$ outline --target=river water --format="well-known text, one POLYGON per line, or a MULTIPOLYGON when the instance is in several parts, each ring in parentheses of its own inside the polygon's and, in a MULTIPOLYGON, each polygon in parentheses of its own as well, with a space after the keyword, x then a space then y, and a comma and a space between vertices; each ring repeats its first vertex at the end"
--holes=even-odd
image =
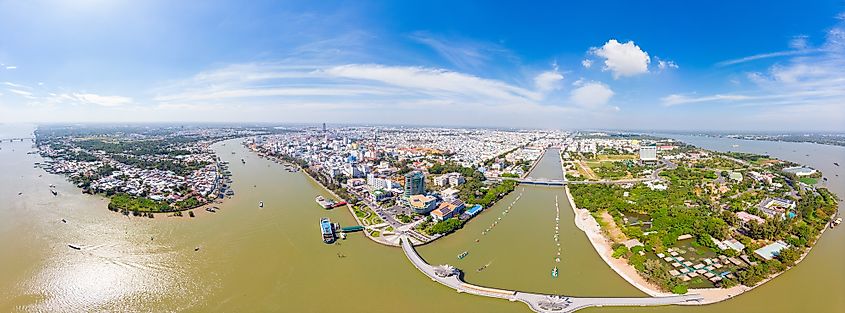
MULTIPOLYGON (((462 312, 531 312, 524 304, 461 294, 428 280, 407 261, 400 249, 379 245, 356 233, 334 245, 322 244, 317 221, 323 216, 347 226, 355 222, 344 207, 328 211, 319 208, 313 200, 316 195, 329 195, 301 173, 287 173, 283 167, 249 153, 236 139, 213 146, 220 156, 231 163, 236 196, 219 206, 223 209, 215 214, 199 211, 195 219, 158 216, 154 219, 125 217, 106 210, 107 201, 98 196, 85 195, 60 176, 47 174, 32 165, 42 158, 25 153, 33 149, 30 142, 0 143, 0 312, 77 312, 118 311, 192 312, 227 311, 323 312, 335 310, 350 312, 462 312), (59 194, 53 197, 48 190, 49 184, 55 184, 59 194), (70 249, 68 244, 81 245, 82 251, 70 249), (258 201, 264 201, 264 208, 257 208, 258 201)), ((590 296, 643 296, 609 269, 596 254, 581 231, 574 227, 572 211, 561 188, 530 186, 521 187, 467 224, 462 230, 418 250, 432 264, 450 263, 463 270, 468 281, 481 285, 520 290, 590 296), (560 206, 560 263, 555 262, 557 247, 553 238, 556 195, 560 206), (557 279, 549 275, 554 265, 561 271, 557 279), (495 221, 499 223, 485 235, 480 234, 495 221), (464 250, 470 253, 461 261, 455 257, 464 250), (521 192, 520 199, 508 209, 521 192)), ((792 312, 803 308, 812 312, 836 312, 842 308, 843 238, 839 229, 827 233, 803 264, 749 294, 716 306, 694 307, 588 309, 592 311, 703 311, 792 312)), ((555 151, 550 151, 530 176, 559 179, 560 169, 555 151)), ((5 133, 27 134, 30 130, 5 133)))

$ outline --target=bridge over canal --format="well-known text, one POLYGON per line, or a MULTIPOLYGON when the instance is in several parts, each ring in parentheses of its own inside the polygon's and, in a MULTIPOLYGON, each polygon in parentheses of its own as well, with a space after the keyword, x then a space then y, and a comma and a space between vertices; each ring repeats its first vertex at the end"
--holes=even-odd
POLYGON ((524 292, 478 286, 462 281, 460 270, 448 265, 433 266, 424 261, 416 251, 406 235, 402 234, 400 238, 402 249, 413 265, 432 280, 456 290, 459 293, 467 293, 475 295, 503 299, 510 301, 520 301, 527 304, 533 311, 541 313, 566 313, 589 307, 616 306, 650 306, 678 304, 701 301, 702 297, 695 295, 686 295, 666 297, 618 298, 585 298, 524 292))

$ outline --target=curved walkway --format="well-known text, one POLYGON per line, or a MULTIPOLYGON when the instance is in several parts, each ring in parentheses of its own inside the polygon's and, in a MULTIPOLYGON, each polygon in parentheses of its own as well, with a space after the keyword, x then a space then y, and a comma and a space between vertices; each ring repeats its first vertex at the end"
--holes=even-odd
POLYGON ((430 265, 421 258, 405 235, 401 234, 400 238, 402 249, 413 265, 432 280, 454 289, 458 292, 522 302, 527 304, 533 311, 543 313, 566 313, 589 307, 616 306, 649 306, 679 304, 699 301, 702 297, 695 295, 690 295, 662 297, 628 298, 581 298, 514 291, 479 286, 467 283, 462 280, 460 271, 447 265, 443 265, 436 267, 430 265))

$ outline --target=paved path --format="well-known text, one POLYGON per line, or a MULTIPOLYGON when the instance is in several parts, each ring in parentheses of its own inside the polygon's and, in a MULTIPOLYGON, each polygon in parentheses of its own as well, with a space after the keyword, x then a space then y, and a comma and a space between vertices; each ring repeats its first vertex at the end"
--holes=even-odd
POLYGON ((511 301, 520 301, 527 304, 533 311, 541 313, 566 313, 589 307, 616 306, 648 306, 677 304, 700 301, 702 297, 695 295, 689 295, 664 297, 624 298, 579 298, 560 295, 552 295, 523 292, 478 286, 464 282, 461 278, 462 275, 459 270, 447 265, 431 266, 420 257, 406 236, 402 234, 400 238, 402 249, 413 265, 432 280, 447 286, 461 293, 467 293, 475 295, 504 299, 511 301))

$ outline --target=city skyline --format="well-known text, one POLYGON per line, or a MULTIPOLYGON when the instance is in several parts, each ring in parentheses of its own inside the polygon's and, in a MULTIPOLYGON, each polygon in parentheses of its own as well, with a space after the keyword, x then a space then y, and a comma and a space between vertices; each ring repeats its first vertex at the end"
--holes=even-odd
POLYGON ((22 3, 0 2, 0 92, 0 122, 252 122, 407 125, 571 129, 575 128, 824 131, 845 131, 845 42, 845 9, 840 1, 825 1, 802 6, 779 2, 710 5, 662 3, 647 7, 619 2, 609 8, 589 5, 517 5, 469 3, 441 4, 262 2, 245 8, 226 1, 175 4, 163 2, 37 1, 22 3))

